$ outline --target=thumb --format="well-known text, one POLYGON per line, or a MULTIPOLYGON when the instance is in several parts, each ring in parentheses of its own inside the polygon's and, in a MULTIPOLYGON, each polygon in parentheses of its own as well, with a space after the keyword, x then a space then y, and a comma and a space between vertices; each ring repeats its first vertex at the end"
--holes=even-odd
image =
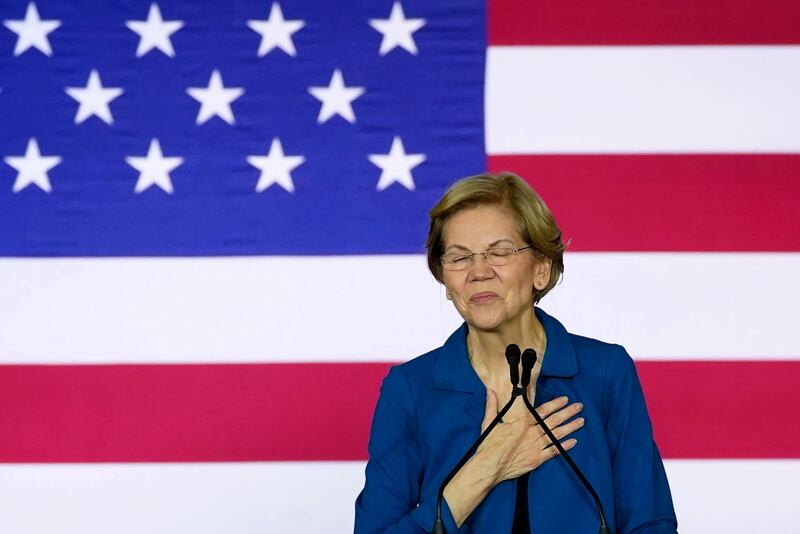
POLYGON ((481 426, 481 433, 489 426, 493 419, 497 416, 498 412, 498 405, 496 393, 491 389, 487 387, 487 396, 486 401, 485 414, 484 419, 481 426))

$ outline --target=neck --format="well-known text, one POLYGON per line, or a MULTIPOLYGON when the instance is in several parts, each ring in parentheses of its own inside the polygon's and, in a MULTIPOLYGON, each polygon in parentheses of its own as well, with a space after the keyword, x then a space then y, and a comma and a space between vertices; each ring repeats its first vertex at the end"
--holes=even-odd
POLYGON ((536 316, 532 307, 519 317, 495 330, 487 331, 470 327, 467 342, 471 362, 475 370, 485 383, 503 383, 508 381, 508 366, 504 356, 507 345, 512 343, 516 344, 523 350, 529 347, 533 348, 541 358, 546 346, 546 337, 543 326, 536 316))

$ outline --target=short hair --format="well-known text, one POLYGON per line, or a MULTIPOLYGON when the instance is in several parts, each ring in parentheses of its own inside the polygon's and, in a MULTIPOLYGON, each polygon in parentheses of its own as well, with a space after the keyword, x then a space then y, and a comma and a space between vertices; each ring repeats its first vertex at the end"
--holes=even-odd
POLYGON ((553 215, 539 195, 520 177, 510 172, 504 172, 496 174, 483 174, 464 178, 451 185, 429 213, 430 222, 426 244, 428 266, 435 279, 443 284, 443 269, 441 258, 444 252, 443 236, 446 224, 453 215, 463 210, 481 206, 501 206, 509 209, 514 218, 516 230, 527 244, 533 246, 535 254, 552 259, 550 278, 546 286, 540 290, 534 289, 534 303, 538 303, 557 283, 564 271, 563 254, 567 247, 562 241, 562 234, 553 215))

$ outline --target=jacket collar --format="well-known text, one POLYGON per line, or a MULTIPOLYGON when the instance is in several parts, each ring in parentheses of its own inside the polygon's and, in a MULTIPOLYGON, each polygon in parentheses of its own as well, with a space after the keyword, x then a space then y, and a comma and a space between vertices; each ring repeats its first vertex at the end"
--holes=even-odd
MULTIPOLYGON (((485 387, 469 362, 466 339, 468 331, 467 323, 463 323, 447 340, 439 350, 430 384, 433 388, 471 393, 485 393, 485 387)), ((560 322, 535 306, 535 314, 544 327, 547 343, 541 377, 552 377, 567 378, 575 376, 578 371, 577 358, 569 334, 560 322)))
POLYGON ((573 377, 579 372, 576 354, 569 334, 564 326, 556 319, 537 307, 535 311, 537 317, 543 325, 547 339, 547 343, 541 375, 543 377, 551 377, 568 378, 573 377))

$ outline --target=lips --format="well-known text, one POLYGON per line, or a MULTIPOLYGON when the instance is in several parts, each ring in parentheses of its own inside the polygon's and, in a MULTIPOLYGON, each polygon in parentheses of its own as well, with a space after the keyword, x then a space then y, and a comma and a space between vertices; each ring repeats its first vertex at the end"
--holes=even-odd
POLYGON ((476 303, 480 304, 490 302, 500 297, 496 293, 492 292, 480 292, 475 294, 470 297, 470 302, 476 303))

